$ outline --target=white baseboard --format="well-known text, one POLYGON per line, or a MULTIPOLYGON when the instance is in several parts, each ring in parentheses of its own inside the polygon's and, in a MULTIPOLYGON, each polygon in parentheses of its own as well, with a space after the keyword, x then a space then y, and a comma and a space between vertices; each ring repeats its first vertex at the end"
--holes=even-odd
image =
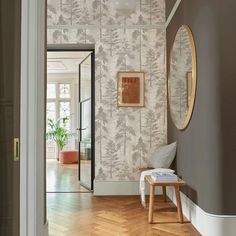
MULTIPOLYGON (((119 195, 128 196, 139 195, 139 181, 94 181, 94 196, 114 196, 119 195)), ((156 188, 156 194, 160 194, 161 192, 160 188, 156 188)), ((149 192, 149 188, 147 184, 146 193, 148 194, 149 192)))
MULTIPOLYGON (((188 198, 185 194, 181 193, 181 198, 183 210, 184 215, 188 218, 197 230, 204 236, 235 236, 236 215, 234 216, 215 215, 207 213, 198 206, 188 198)), ((173 188, 169 187, 167 190, 168 197, 176 204, 176 200, 173 188)))

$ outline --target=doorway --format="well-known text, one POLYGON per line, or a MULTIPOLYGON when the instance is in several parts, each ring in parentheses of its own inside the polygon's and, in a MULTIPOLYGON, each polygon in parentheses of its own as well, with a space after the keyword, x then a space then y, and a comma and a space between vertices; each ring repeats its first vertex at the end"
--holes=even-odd
POLYGON ((73 48, 61 45, 57 48, 49 46, 47 52, 47 91, 46 144, 46 159, 47 181, 47 193, 87 193, 93 191, 94 167, 94 124, 95 120, 94 113, 94 88, 95 84, 94 57, 94 50, 89 47, 82 49, 73 48))

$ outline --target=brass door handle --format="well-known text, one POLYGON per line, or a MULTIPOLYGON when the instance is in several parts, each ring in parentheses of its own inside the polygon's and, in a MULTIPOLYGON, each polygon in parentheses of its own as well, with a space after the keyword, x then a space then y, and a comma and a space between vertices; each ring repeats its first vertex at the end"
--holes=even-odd
POLYGON ((20 151, 19 142, 19 138, 14 138, 14 161, 19 161, 20 159, 20 151))

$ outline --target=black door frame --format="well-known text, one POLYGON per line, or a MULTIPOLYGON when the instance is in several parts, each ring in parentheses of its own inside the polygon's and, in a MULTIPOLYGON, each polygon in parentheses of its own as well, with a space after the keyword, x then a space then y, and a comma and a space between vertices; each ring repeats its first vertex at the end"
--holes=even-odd
MULTIPOLYGON (((87 186, 81 185, 86 188, 87 188, 92 191, 93 191, 94 187, 94 183, 93 182, 95 175, 95 54, 94 50, 90 50, 91 54, 88 55, 84 60, 80 62, 79 67, 79 90, 80 92, 81 84, 81 64, 85 61, 86 61, 89 56, 91 55, 91 146, 92 144, 91 153, 91 166, 92 164, 91 171, 91 189, 87 186)), ((81 120, 82 122, 81 116, 82 118, 82 113, 81 104, 89 99, 85 99, 84 101, 81 101, 81 95, 79 91, 79 96, 80 112, 79 110, 80 118, 80 127, 78 128, 83 128, 81 120)), ((81 159, 79 159, 79 180, 81 180, 81 159)), ((81 130, 80 132, 80 140, 81 142, 81 130)), ((80 143, 79 144, 79 154, 80 152, 80 143)))
MULTIPOLYGON (((92 44, 50 44, 48 45, 47 46, 47 52, 91 52, 92 61, 91 80, 91 146, 92 144, 91 151, 91 162, 92 160, 91 166, 92 164, 91 171, 91 190, 93 191, 94 186, 95 170, 95 52, 94 45, 92 44)), ((78 177, 80 181, 80 164, 78 164, 78 169, 79 175, 78 177)), ((46 83, 47 85, 47 81, 46 79, 46 83)))

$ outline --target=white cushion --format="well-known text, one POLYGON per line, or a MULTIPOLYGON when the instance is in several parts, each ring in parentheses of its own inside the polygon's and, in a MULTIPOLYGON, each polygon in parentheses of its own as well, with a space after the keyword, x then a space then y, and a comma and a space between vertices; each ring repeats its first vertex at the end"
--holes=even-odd
POLYGON ((174 143, 167 145, 163 146, 158 149, 151 155, 150 160, 150 164, 149 162, 150 167, 155 168, 169 168, 172 163, 174 159, 176 154, 176 150, 177 144, 175 141, 174 143))
POLYGON ((175 171, 175 170, 164 168, 157 168, 153 169, 153 172, 164 173, 174 173, 175 171))

